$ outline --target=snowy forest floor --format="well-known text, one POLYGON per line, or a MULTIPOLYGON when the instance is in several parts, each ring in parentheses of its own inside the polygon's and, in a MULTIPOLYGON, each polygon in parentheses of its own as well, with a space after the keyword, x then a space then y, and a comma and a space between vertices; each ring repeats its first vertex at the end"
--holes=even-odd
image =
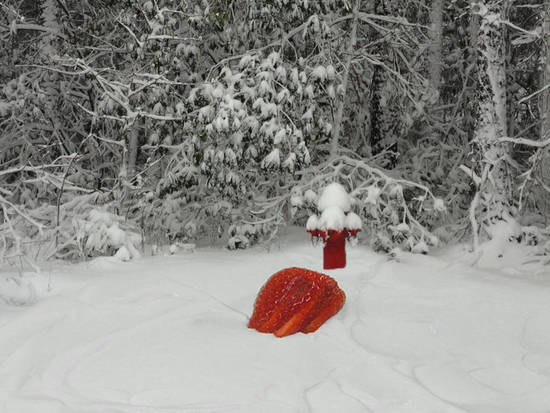
POLYGON ((37 287, 34 305, 11 306, 0 300, 0 413, 54 413, 327 412, 434 412, 533 413, 550 411, 550 268, 532 263, 529 247, 508 244, 503 259, 482 259, 472 268, 465 247, 456 247, 427 256, 403 254, 393 261, 362 246, 348 248, 348 267, 342 270, 322 271, 322 249, 312 247, 303 231, 283 236, 280 247, 268 252, 261 248, 233 252, 206 248, 170 256, 154 256, 123 264, 112 258, 101 258, 77 265, 61 265, 35 276, 34 286, 49 285, 50 291, 37 287), (272 273, 290 266, 300 266, 331 274, 347 294, 346 306, 315 333, 295 335, 280 339, 246 328, 257 292, 272 273))

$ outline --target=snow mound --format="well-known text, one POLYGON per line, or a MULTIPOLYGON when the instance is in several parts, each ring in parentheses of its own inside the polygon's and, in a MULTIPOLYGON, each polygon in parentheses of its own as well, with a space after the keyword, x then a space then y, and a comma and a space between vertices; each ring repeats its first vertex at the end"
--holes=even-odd
POLYGON ((487 226, 487 230, 492 240, 505 240, 507 241, 513 238, 517 238, 521 236, 522 232, 521 226, 519 224, 513 217, 508 217, 503 220, 499 220, 492 224, 487 226))
POLYGON ((486 229, 491 239, 482 245, 482 249, 484 254, 490 257, 501 257, 506 249, 506 245, 511 241, 516 241, 521 238, 522 232, 521 227, 517 221, 511 217, 507 217, 507 220, 499 220, 486 227, 486 229))
POLYGON ((32 272, 25 272, 27 273, 18 274, 0 275, 0 302, 3 301, 8 304, 15 305, 29 305, 33 304, 39 300, 39 298, 45 295, 49 289, 49 281, 44 275, 32 272))
POLYGON ((127 247, 123 246, 121 246, 115 254, 114 257, 115 257, 124 262, 129 261, 132 257, 131 253, 130 252, 127 247))
POLYGON ((349 195, 345 189, 341 184, 337 183, 332 183, 325 187, 318 201, 318 209, 322 212, 331 207, 336 207, 340 208, 344 212, 348 212, 351 207, 351 199, 349 195))

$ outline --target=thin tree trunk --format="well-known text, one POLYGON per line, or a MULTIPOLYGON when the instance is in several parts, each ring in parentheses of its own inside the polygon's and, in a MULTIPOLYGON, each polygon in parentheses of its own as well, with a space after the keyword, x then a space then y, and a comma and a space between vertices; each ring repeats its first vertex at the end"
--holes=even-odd
POLYGON ((433 88, 439 93, 441 80, 442 64, 442 40, 443 0, 433 0, 432 7, 430 14, 431 29, 430 32, 430 51, 429 68, 430 78, 433 88))
MULTIPOLYGON (((438 102, 440 99, 440 94, 442 70, 442 34, 443 12, 443 0, 433 0, 430 15, 430 19, 431 25, 429 35, 430 35, 429 54, 428 62, 429 66, 429 74, 431 85, 433 92, 437 97, 438 102)), ((425 132, 434 138, 439 139, 441 134, 438 128, 431 122, 425 132)), ((445 124, 445 110, 442 113, 441 123, 445 124)))
MULTIPOLYGON (((513 53, 513 49, 514 47, 512 43, 511 30, 508 26, 502 27, 505 45, 504 53, 505 52, 506 83, 507 87, 506 92, 506 131, 508 136, 516 136, 516 121, 518 109, 517 101, 514 96, 514 86, 516 83, 516 73, 514 69, 516 64, 513 53)), ((507 1, 503 3, 505 7, 502 11, 501 14, 505 20, 509 21, 511 13, 511 1, 507 1)))
MULTIPOLYGON (((385 117, 387 110, 383 105, 383 97, 384 89, 388 80, 388 76, 384 68, 378 65, 373 68, 373 74, 371 84, 370 119, 370 135, 369 140, 370 142, 372 155, 377 155, 388 149, 395 149, 395 143, 388 142, 388 126, 385 117)), ((374 6, 374 13, 380 15, 387 15, 383 0, 376 0, 374 6)), ((386 52, 384 45, 379 45, 377 52, 382 58, 386 52)), ((395 163, 395 158, 390 155, 389 165, 385 165, 391 169, 395 163)), ((380 35, 373 29, 373 41, 380 35)))
POLYGON ((370 141, 372 154, 376 155, 382 152, 384 148, 385 129, 384 126, 384 114, 382 106, 382 94, 386 79, 384 69, 379 66, 374 66, 373 75, 371 83, 371 96, 372 94, 370 105, 370 141))
MULTIPOLYGON (((541 89, 550 84, 550 1, 545 3, 542 28, 543 38, 543 48, 541 51, 541 66, 540 87, 541 89)), ((549 138, 550 130, 550 89, 546 88, 540 95, 539 107, 540 109, 540 120, 541 124, 540 131, 541 139, 549 138)))
MULTIPOLYGON (((473 142, 475 135, 475 129, 476 105, 468 104, 466 103, 475 101, 475 92, 477 83, 477 79, 475 77, 476 71, 472 69, 477 65, 477 54, 476 49, 478 40, 479 28, 479 15, 474 13, 470 13, 469 25, 468 29, 469 45, 467 57, 466 59, 469 71, 468 73, 467 88, 464 97, 464 102, 466 102, 463 119, 463 127, 467 135, 468 142, 473 142)), ((473 8, 475 0, 470 0, 470 8, 473 8)))
POLYGON ((348 84, 349 76, 351 68, 351 63, 357 40, 357 32, 358 20, 357 15, 360 2, 361 1, 357 0, 353 11, 354 15, 352 24, 350 38, 346 50, 346 57, 342 82, 342 87, 343 91, 336 114, 331 142, 330 153, 330 158, 332 159, 336 157, 338 152, 338 146, 342 128, 344 108, 345 107, 348 84))
POLYGON ((129 137, 128 148, 128 176, 130 179, 134 177, 138 151, 138 132, 133 127, 128 133, 129 137))
MULTIPOLYGON (((55 32, 61 32, 59 23, 58 22, 58 6, 56 0, 43 0, 42 5, 42 14, 43 26, 48 28, 55 32)), ((51 33, 43 36, 41 42, 40 53, 45 60, 49 60, 53 56, 58 54, 56 37, 51 33)))
MULTIPOLYGON (((541 51, 540 60, 540 88, 545 90, 540 95, 539 99, 540 133, 540 139, 543 140, 550 138, 550 89, 543 89, 550 84, 550 1, 547 0, 544 5, 542 25, 543 46, 541 51)), ((546 182, 550 181, 550 148, 547 147, 544 151, 542 157, 541 168, 542 180, 546 182)))

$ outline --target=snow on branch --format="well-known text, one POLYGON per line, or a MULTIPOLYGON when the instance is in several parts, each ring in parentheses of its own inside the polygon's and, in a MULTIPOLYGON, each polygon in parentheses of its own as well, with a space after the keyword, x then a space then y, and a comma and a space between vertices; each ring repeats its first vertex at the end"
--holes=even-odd
MULTIPOLYGON (((103 118, 117 121, 128 125, 134 123, 137 118, 147 118, 160 121, 180 121, 183 119, 179 116, 163 115, 142 110, 139 108, 134 108, 130 102, 130 98, 139 93, 144 93, 146 89, 153 86, 158 83, 174 85, 180 85, 180 82, 171 82, 162 75, 152 75, 152 80, 144 83, 140 81, 134 82, 133 79, 127 83, 108 79, 97 69, 92 68, 88 63, 81 59, 70 59, 59 62, 64 66, 68 68, 77 68, 81 70, 73 72, 67 70, 61 71, 63 74, 76 75, 88 74, 94 77, 106 97, 114 102, 126 112, 125 116, 117 116, 110 114, 103 113, 101 114, 96 111, 88 109, 78 102, 76 106, 95 118, 103 118), (136 89, 132 89, 131 83, 137 83, 141 85, 136 89)), ((145 78, 145 74, 141 73, 138 75, 145 78)), ((59 72, 59 69, 52 68, 52 70, 59 72)))
POLYGON ((37 228, 40 233, 42 232, 44 226, 28 214, 20 207, 11 202, 0 194, 0 205, 2 206, 4 213, 4 217, 9 223, 9 209, 11 209, 21 217, 37 228))
POLYGON ((399 16, 390 16, 374 14, 367 13, 363 12, 358 12, 358 18, 363 21, 372 25, 376 25, 377 29, 378 28, 382 27, 374 23, 375 20, 398 25, 421 28, 428 30, 429 27, 421 24, 413 23, 409 22, 407 18, 399 16))
POLYGON ((35 166, 27 165, 9 168, 8 169, 0 170, 0 177, 6 175, 18 173, 23 172, 33 172, 35 173, 49 169, 56 168, 62 168, 66 167, 66 163, 59 163, 59 161, 69 159, 69 160, 74 156, 73 155, 69 156, 62 156, 58 158, 52 162, 48 164, 35 166))
POLYGON ((548 84, 543 87, 529 95, 519 100, 518 103, 519 104, 523 103, 537 96, 542 93, 543 93, 549 89, 550 89, 550 84, 548 84))
POLYGON ((26 24, 20 23, 13 23, 9 26, 5 26, 7 25, 0 24, 0 33, 5 32, 9 32, 12 34, 16 34, 17 30, 38 31, 45 32, 63 39, 68 40, 64 34, 53 28, 42 26, 43 25, 24 23, 26 24))
POLYGON ((480 185, 482 180, 481 179, 473 170, 469 168, 465 165, 460 165, 459 168, 461 170, 469 176, 475 184, 477 186, 479 186, 480 185))
POLYGON ((522 145, 539 148, 543 148, 550 145, 550 138, 543 140, 536 140, 524 138, 518 138, 505 137, 497 139, 500 142, 507 143, 511 143, 517 145, 522 145))

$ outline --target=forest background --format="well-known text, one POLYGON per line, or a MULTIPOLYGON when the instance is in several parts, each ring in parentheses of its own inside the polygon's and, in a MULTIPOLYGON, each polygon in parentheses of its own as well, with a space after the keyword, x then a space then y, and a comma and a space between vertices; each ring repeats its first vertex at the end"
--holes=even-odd
POLYGON ((549 236, 550 182, 550 3, 530 0, 436 1, 374 0, 370 1, 248 0, 173 1, 169 0, 2 0, 0 8, 0 261, 14 263, 54 257, 76 260, 114 252, 123 244, 136 256, 141 246, 205 241, 240 248, 275 240, 282 225, 302 225, 315 210, 317 195, 328 182, 341 182, 353 196, 353 210, 363 218, 363 241, 384 252, 397 247, 419 253, 446 242, 469 241, 476 250, 484 239, 497 238, 539 244, 549 236))

